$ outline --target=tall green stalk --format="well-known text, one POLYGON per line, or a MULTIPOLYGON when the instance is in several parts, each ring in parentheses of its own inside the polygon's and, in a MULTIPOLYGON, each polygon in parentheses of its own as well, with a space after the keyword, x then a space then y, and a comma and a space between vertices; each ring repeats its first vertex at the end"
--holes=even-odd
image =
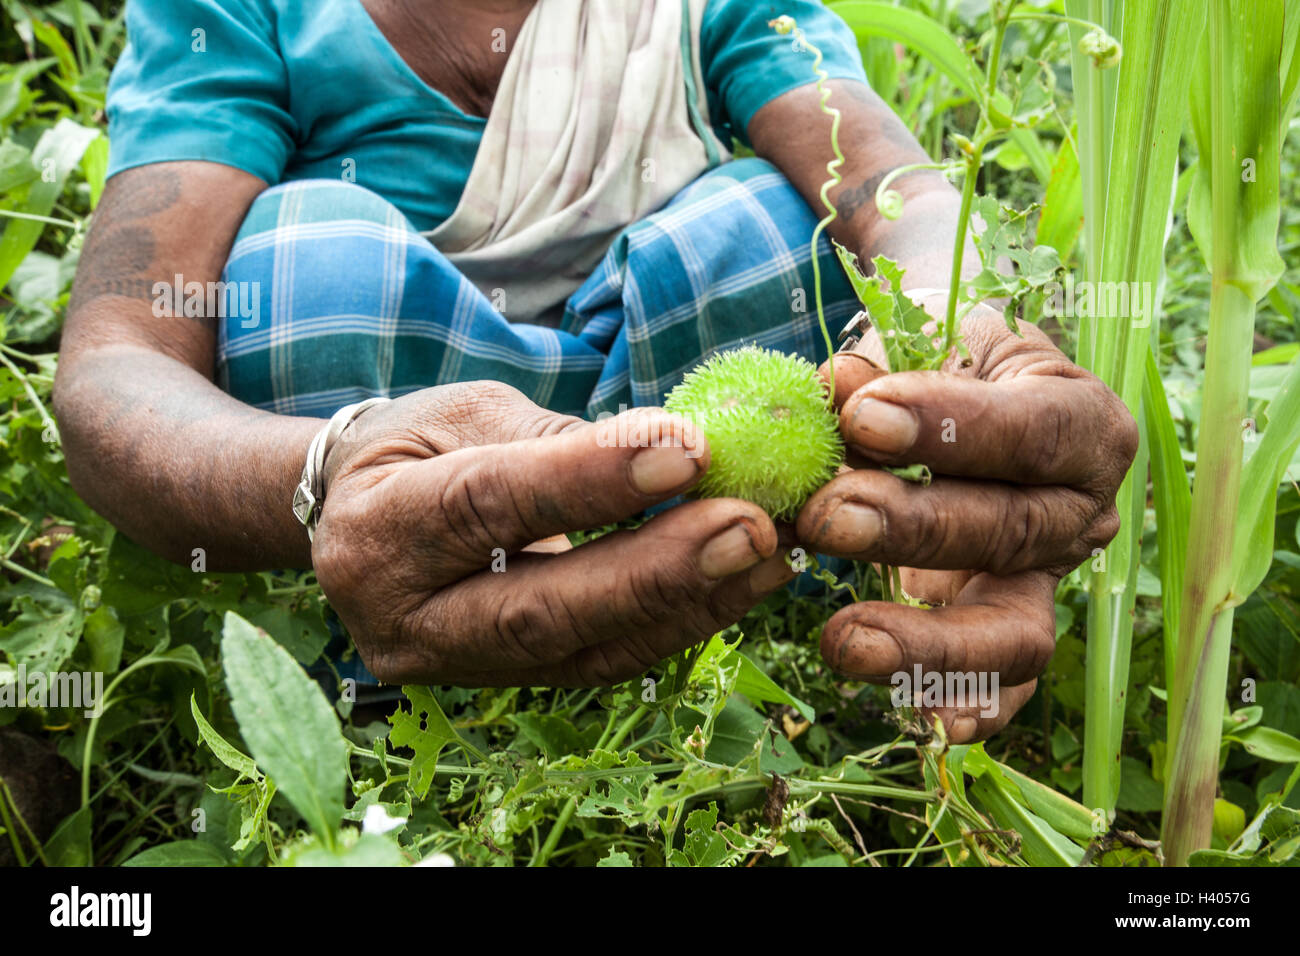
POLYGON ((1175 659, 1175 679, 1168 698, 1169 758, 1162 831, 1166 860, 1173 865, 1184 865, 1193 851, 1209 846, 1217 781, 1224 695, 1229 661, 1234 610, 1258 582, 1243 584, 1241 570, 1247 558, 1238 536, 1225 530, 1225 515, 1236 516, 1243 486, 1243 424, 1247 416, 1255 305, 1280 276, 1283 266, 1276 248, 1279 207, 1281 77, 1284 0, 1211 0, 1205 51, 1193 94, 1194 129, 1201 152, 1189 208, 1189 223, 1210 267, 1212 284, 1201 419, 1175 659))
MULTIPOLYGON (((1162 273, 1165 229, 1171 207, 1173 179, 1197 36, 1194 26, 1204 20, 1193 0, 1150 0, 1122 5, 1119 0, 1066 0, 1067 14, 1095 22, 1119 38, 1124 52, 1115 81, 1093 75, 1099 71, 1092 58, 1077 51, 1072 65, 1079 117, 1079 157, 1085 202, 1085 236, 1088 281, 1138 283, 1138 288, 1155 289, 1162 273)), ((1119 769, 1131 648, 1139 540, 1145 497, 1147 455, 1144 441, 1116 499, 1122 529, 1103 555, 1084 566, 1089 599, 1085 685, 1087 717, 1084 748, 1084 797, 1087 807, 1112 815, 1120 784, 1119 769)), ((1114 314, 1112 296, 1094 296, 1095 314, 1080 318, 1078 361, 1118 393, 1139 422, 1147 345, 1158 320, 1155 315, 1114 314)))

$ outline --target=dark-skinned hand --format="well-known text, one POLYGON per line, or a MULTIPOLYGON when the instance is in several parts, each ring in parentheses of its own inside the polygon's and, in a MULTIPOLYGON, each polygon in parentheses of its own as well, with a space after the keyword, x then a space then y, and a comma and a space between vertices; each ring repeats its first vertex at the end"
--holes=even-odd
POLYGON ((1119 398, 1098 379, 1069 360, 1038 328, 1022 323, 1017 337, 995 310, 982 306, 965 319, 961 330, 972 361, 962 368, 954 356, 942 370, 885 374, 878 340, 867 337, 856 352, 835 356, 836 399, 851 466, 810 498, 798 518, 799 539, 820 553, 899 567, 905 592, 935 606, 929 609, 872 600, 841 609, 824 627, 821 652, 830 666, 846 676, 882 684, 901 671, 998 673, 1000 694, 995 715, 981 716, 978 706, 933 708, 954 743, 983 739, 1000 730, 1029 698, 1055 646, 1054 592, 1059 579, 1110 541, 1120 526, 1113 499, 1137 449, 1137 424, 1119 398), (930 486, 903 480, 877 466, 927 465, 934 476, 930 486))
POLYGON ((542 410, 511 387, 491 381, 426 389, 364 412, 326 460, 327 493, 313 547, 313 562, 322 588, 351 633, 370 671, 387 683, 435 683, 471 686, 602 685, 627 680, 737 621, 764 596, 792 579, 772 521, 758 506, 734 499, 693 501, 660 514, 633 531, 618 531, 573 549, 553 536, 615 523, 688 489, 709 465, 707 442, 684 421, 657 409, 639 409, 599 424, 542 410), (659 446, 637 447, 638 436, 659 441, 659 446))

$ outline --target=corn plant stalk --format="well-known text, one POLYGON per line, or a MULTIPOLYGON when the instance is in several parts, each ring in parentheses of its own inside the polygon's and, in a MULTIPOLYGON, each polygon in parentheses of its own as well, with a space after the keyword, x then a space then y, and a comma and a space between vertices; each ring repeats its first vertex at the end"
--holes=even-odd
MULTIPOLYGON (((1175 679, 1169 695, 1169 760, 1162 829, 1166 860, 1173 865, 1184 865, 1193 851, 1209 846, 1218 771, 1223 705, 1235 608, 1248 596, 1241 573, 1250 551, 1237 534, 1224 532, 1224 514, 1236 515, 1242 490, 1243 424, 1246 420, 1255 305, 1280 277, 1283 266, 1275 245, 1279 218, 1281 80, 1284 9, 1283 0, 1212 0, 1204 55, 1193 92, 1193 124, 1201 156, 1189 204, 1189 224, 1210 266, 1212 284, 1202 409, 1175 659, 1175 679), (1252 165, 1249 177, 1243 173, 1243 163, 1252 165)), ((1291 423, 1274 420, 1282 431, 1291 423)))
MULTIPOLYGON (((1095 282, 1137 282, 1156 287, 1162 271, 1165 228, 1172 200, 1173 177, 1197 37, 1198 5, 1190 0, 1152 0, 1124 5, 1096 0, 1066 0, 1067 14, 1094 22, 1113 35, 1117 19, 1123 56, 1112 91, 1108 78, 1091 76, 1099 69, 1090 58, 1076 53, 1073 64, 1079 123, 1079 157, 1085 200, 1085 236, 1088 280, 1095 282)), ((1085 687, 1087 706, 1084 753, 1084 801, 1090 809, 1112 815, 1119 788, 1119 766, 1131 648, 1139 535, 1144 504, 1147 455, 1144 439, 1132 468, 1116 496, 1122 529, 1097 563, 1084 566, 1089 598, 1085 687)), ((1109 314, 1110 296, 1095 297, 1103 308, 1080 320, 1078 361, 1114 389, 1139 421, 1146 354, 1158 317, 1144 316, 1150 323, 1135 321, 1136 316, 1109 314)))

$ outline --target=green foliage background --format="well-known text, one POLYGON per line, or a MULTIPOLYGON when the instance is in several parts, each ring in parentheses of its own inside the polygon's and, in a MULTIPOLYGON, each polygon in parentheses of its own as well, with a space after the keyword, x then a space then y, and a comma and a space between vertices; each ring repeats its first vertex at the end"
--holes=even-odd
MULTIPOLYGON (((338 682, 321 656, 330 634, 327 609, 310 575, 202 573, 169 564, 116 533, 69 489, 49 404, 60 326, 85 229, 102 187, 108 155, 102 106, 109 68, 124 39, 118 4, 68 1, 38 5, 2 0, 0 83, 0 587, 0 684, 16 669, 101 671, 110 690, 103 716, 40 707, 0 708, 0 725, 46 740, 81 778, 71 813, 48 838, 29 834, 8 783, 0 784, 0 852, 21 863, 345 864, 799 865, 1060 864, 1151 864, 1162 799, 1164 663, 1152 513, 1144 537, 1118 821, 1107 829, 1078 804, 1083 716, 1083 595, 1073 575, 1058 593, 1058 650, 1028 707, 987 747, 946 747, 906 713, 892 712, 886 690, 836 679, 816 650, 821 624, 845 599, 845 589, 809 587, 807 597, 778 594, 712 643, 666 662, 647 678, 612 690, 406 688, 404 702, 356 707, 337 701, 338 682)), ((1277 548, 1268 578, 1237 614, 1215 844, 1236 854, 1203 862, 1244 862, 1263 842, 1277 863, 1292 859, 1300 828, 1294 769, 1300 757, 1300 503, 1293 470, 1279 492, 1277 548), (1275 792, 1289 809, 1267 833, 1238 839, 1247 819, 1275 792)), ((1069 49, 1062 28, 1031 21, 1012 25, 1005 56, 1009 70, 1052 86, 1032 155, 1010 140, 985 169, 980 189, 1024 210, 1047 199, 1049 238, 1068 265, 1077 234, 1068 212, 1069 49)), ((1193 155, 1185 155, 1168 249, 1159 367, 1190 467, 1198 416, 1209 280, 1182 218, 1193 155)), ((941 68, 884 40, 861 38, 870 79, 936 158, 953 155, 949 134, 972 126, 971 106, 941 68)), ((1261 413, 1297 352, 1300 286, 1289 272, 1260 307, 1250 398, 1261 413)), ((986 3, 910 0, 969 48, 988 26, 986 3)), ((1300 243, 1300 189, 1293 155, 1284 152, 1282 258, 1294 262, 1300 243)), ((880 587, 866 568, 840 575, 866 595, 880 587)), ((1070 325, 1044 319, 1043 326, 1071 351, 1070 325)))

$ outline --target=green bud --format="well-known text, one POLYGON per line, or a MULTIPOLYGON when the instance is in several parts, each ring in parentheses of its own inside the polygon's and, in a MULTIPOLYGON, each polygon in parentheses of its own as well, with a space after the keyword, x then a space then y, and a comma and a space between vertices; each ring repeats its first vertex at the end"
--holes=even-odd
POLYGON ((1122 57, 1122 48, 1118 40, 1100 28, 1096 28, 1084 35, 1079 42, 1078 47, 1080 54, 1091 57, 1096 68, 1104 70, 1112 68, 1119 64, 1122 57))

